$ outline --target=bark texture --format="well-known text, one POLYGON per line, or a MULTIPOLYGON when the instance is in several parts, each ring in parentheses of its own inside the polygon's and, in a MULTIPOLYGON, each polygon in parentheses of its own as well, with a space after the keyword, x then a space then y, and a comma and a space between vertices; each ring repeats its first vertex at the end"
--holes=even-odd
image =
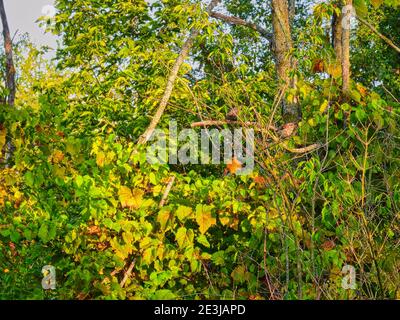
MULTIPOLYGON (((346 27, 342 27, 342 54, 341 58, 342 74, 343 83, 342 87, 342 91, 344 98, 348 99, 350 91, 350 76, 351 78, 350 69, 350 33, 351 29, 349 24, 345 23, 346 27)), ((350 19, 350 16, 352 13, 350 9, 343 13, 345 19, 350 19)), ((352 0, 346 0, 345 3, 346 6, 352 6, 352 0)))
POLYGON ((10 34, 7 18, 6 14, 3 0, 0 0, 0 14, 2 22, 5 53, 6 59, 6 70, 5 81, 6 87, 9 91, 8 97, 6 102, 11 106, 14 105, 16 89, 15 82, 15 69, 13 59, 13 55, 12 40, 10 34))
MULTIPOLYGON (((290 78, 289 73, 293 68, 292 52, 293 48, 293 44, 290 25, 290 19, 289 6, 287 1, 279 0, 271 0, 272 8, 272 21, 274 41, 274 54, 278 79, 281 84, 281 89, 284 90, 294 86, 294 82, 290 78)), ((282 103, 282 114, 285 122, 294 122, 298 120, 300 115, 300 111, 296 102, 289 102, 284 100, 282 103)))

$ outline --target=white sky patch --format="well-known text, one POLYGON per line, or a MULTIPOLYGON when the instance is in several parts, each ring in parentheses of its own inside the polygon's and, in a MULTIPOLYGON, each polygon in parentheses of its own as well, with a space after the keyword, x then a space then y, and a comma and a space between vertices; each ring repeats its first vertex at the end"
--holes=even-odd
POLYGON ((11 35, 14 36, 17 32, 17 36, 25 33, 29 33, 32 42, 39 46, 48 46, 55 49, 57 45, 56 41, 57 37, 49 33, 45 33, 36 21, 40 16, 55 15, 54 0, 4 0, 5 9, 7 14, 11 35))

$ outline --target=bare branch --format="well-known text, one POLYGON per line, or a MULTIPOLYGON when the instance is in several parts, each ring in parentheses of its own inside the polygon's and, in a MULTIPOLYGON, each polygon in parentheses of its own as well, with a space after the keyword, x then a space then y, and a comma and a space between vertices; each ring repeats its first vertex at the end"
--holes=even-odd
POLYGON ((357 18, 360 22, 366 26, 383 40, 390 46, 394 49, 399 53, 400 53, 400 48, 394 44, 391 40, 382 34, 373 26, 367 21, 359 16, 357 16, 357 18))
POLYGON ((256 127, 255 130, 262 131, 270 130, 275 131, 279 130, 277 128, 273 126, 269 126, 268 128, 260 128, 262 127, 256 128, 260 125, 258 123, 250 122, 233 121, 227 120, 205 120, 207 121, 196 122, 191 124, 191 128, 198 127, 218 126, 230 124, 231 125, 237 124, 249 127, 252 126, 256 127))
POLYGON ((213 12, 211 12, 210 15, 212 17, 223 21, 233 25, 238 25, 247 27, 254 30, 258 32, 265 38, 271 41, 272 39, 272 34, 260 26, 254 23, 250 22, 248 22, 240 18, 233 16, 226 15, 221 13, 213 12))
MULTIPOLYGON (((351 67, 350 60, 350 27, 345 27, 347 28, 342 28, 342 40, 341 44, 342 50, 341 62, 342 72, 342 92, 343 96, 347 99, 349 97, 351 73, 350 68, 351 67)), ((345 3, 346 7, 351 7, 353 3, 352 0, 346 0, 345 3)), ((351 14, 350 8, 344 15, 344 18, 347 19, 351 14)))
POLYGON ((130 276, 132 272, 135 262, 136 258, 135 260, 134 258, 130 265, 128 269, 125 273, 123 278, 120 284, 121 289, 122 288, 124 287, 126 282, 130 276))
POLYGON ((164 206, 167 200, 167 198, 175 180, 175 176, 171 176, 169 180, 166 188, 163 194, 161 201, 160 200, 159 206, 160 208, 164 206))
MULTIPOLYGON (((271 131, 279 133, 281 130, 273 126, 270 126, 266 128, 261 127, 258 123, 250 122, 233 121, 225 120, 208 120, 206 121, 196 122, 191 124, 192 128, 196 127, 200 127, 217 126, 231 124, 238 124, 249 127, 252 126, 254 127, 254 130, 261 132, 266 132, 270 133, 271 131)), ((301 154, 311 152, 323 146, 318 143, 309 146, 298 148, 291 148, 287 146, 285 142, 286 142, 288 137, 279 138, 271 134, 270 136, 274 142, 273 146, 274 145, 281 144, 284 149, 292 153, 301 154)))
MULTIPOLYGON (((148 127, 138 141, 138 145, 142 145, 147 143, 153 133, 161 118, 167 106, 174 87, 175 82, 177 78, 180 68, 187 57, 192 47, 195 38, 199 35, 200 31, 194 28, 190 33, 189 37, 185 42, 179 54, 169 75, 164 93, 161 99, 160 104, 153 118, 148 127)), ((206 9, 209 14, 220 1, 221 0, 212 0, 206 9)))
POLYGON ((318 143, 308 146, 299 148, 290 148, 285 145, 283 147, 288 151, 292 153, 301 154, 311 152, 318 149, 322 147, 322 145, 318 143))

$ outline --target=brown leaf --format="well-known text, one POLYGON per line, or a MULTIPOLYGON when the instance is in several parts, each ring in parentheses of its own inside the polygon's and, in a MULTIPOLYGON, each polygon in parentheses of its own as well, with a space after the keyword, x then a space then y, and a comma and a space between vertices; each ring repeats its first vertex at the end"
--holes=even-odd
POLYGON ((329 251, 333 249, 336 245, 334 241, 332 240, 328 240, 324 242, 321 246, 322 249, 326 251, 329 251))
POLYGON ((324 72, 324 61, 321 59, 315 59, 313 62, 312 72, 315 73, 319 73, 324 72))
POLYGON ((94 225, 87 227, 87 234, 92 235, 99 235, 101 234, 101 230, 99 226, 94 225))
POLYGON ((242 168, 242 166, 241 162, 236 159, 236 157, 234 157, 231 162, 227 164, 227 168, 231 174, 235 174, 238 170, 242 168))

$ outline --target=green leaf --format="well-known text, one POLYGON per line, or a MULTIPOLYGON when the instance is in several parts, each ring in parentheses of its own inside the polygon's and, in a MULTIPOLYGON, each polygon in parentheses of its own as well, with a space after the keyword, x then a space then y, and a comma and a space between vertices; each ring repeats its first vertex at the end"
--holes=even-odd
POLYGON ((212 260, 214 264, 219 265, 224 265, 225 263, 225 257, 224 259, 225 252, 223 251, 219 251, 217 252, 216 252, 212 255, 211 260, 212 260))
POLYGON ((210 247, 210 243, 208 241, 206 236, 205 235, 201 235, 199 236, 198 236, 196 240, 197 240, 197 242, 208 248, 210 247))
POLYGON ((361 16, 365 16, 368 12, 368 8, 366 4, 365 0, 354 0, 353 3, 354 6, 356 10, 356 13, 361 16))
POLYGON ((365 109, 359 108, 356 111, 356 117, 359 121, 363 121, 366 117, 366 112, 363 110, 365 109))
POLYGON ((152 299, 155 300, 172 300, 176 298, 176 296, 171 290, 165 289, 160 289, 162 290, 158 290, 153 294, 152 299))
POLYGON ((41 241, 45 243, 48 241, 48 229, 47 224, 42 224, 38 232, 38 236, 41 241))
POLYGON ((34 178, 33 173, 29 171, 30 172, 25 173, 24 178, 26 184, 31 187, 34 185, 34 178))

